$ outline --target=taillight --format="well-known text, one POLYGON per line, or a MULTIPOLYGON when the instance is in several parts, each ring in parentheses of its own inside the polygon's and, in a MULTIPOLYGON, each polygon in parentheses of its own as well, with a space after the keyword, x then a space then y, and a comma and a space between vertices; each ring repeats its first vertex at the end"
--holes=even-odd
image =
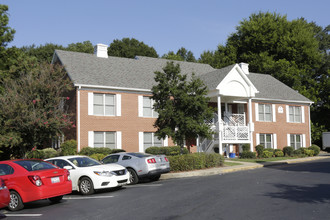
POLYGON ((70 181, 71 180, 70 173, 67 169, 66 172, 67 180, 70 181))
POLYGON ((34 185, 38 186, 38 187, 42 185, 42 183, 41 178, 37 175, 33 175, 35 176, 28 176, 29 179, 34 185))
POLYGON ((168 158, 166 157, 164 157, 166 162, 168 162, 168 158))
POLYGON ((152 159, 148 159, 147 162, 150 163, 156 163, 156 161, 153 157, 152 159))

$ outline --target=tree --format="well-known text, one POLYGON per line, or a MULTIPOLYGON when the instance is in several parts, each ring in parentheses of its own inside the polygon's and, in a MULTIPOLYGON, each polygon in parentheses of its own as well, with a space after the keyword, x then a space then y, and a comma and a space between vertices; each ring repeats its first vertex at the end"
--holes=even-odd
POLYGON ((192 52, 191 51, 187 51, 184 47, 182 47, 177 51, 176 55, 173 51, 170 51, 166 54, 163 55, 162 58, 172 60, 184 61, 191 62, 196 62, 196 60, 192 52))
POLYGON ((124 38, 121 40, 115 39, 110 45, 108 49, 108 55, 111 56, 124 57, 129 58, 133 58, 136 56, 142 56, 153 57, 157 58, 159 56, 158 55, 155 49, 133 38, 124 38))
POLYGON ((9 42, 11 42, 14 38, 15 30, 7 26, 9 21, 8 15, 7 10, 8 12, 8 6, 0 4, 0 70, 4 70, 5 68, 5 63, 4 61, 6 58, 5 50, 9 42))
POLYGON ((41 63, 46 62, 50 64, 52 60, 54 53, 54 51, 57 49, 62 50, 66 49, 63 46, 55 44, 49 43, 44 44, 46 45, 35 46, 34 44, 30 46, 26 46, 21 48, 23 52, 27 54, 29 56, 34 57, 41 63))
POLYGON ((0 121, 1 125, 0 138, 0 147, 2 159, 8 159, 11 157, 23 157, 30 150, 34 148, 42 148, 49 145, 52 138, 60 136, 63 130, 74 126, 73 122, 67 109, 64 108, 64 103, 70 101, 68 95, 72 88, 72 85, 65 72, 63 67, 51 65, 46 63, 34 64, 27 72, 21 73, 18 79, 7 78, 4 84, 5 92, 0 95, 0 121))
POLYGON ((81 43, 80 42, 76 43, 73 43, 69 44, 67 48, 65 48, 65 50, 77 52, 88 53, 93 54, 94 52, 94 47, 90 41, 85 41, 81 43))
POLYGON ((154 125, 158 129, 156 135, 162 139, 169 135, 174 141, 174 142, 183 148, 185 140, 195 139, 199 136, 206 137, 210 137, 212 132, 208 124, 205 123, 205 120, 210 119, 213 115, 212 109, 208 105, 209 99, 207 96, 207 89, 203 82, 193 74, 189 82, 187 80, 187 75, 181 75, 179 64, 174 65, 173 61, 168 63, 163 69, 163 73, 159 71, 155 72, 155 80, 158 84, 152 88, 152 91, 155 111, 157 111, 159 115, 154 125))
MULTIPOLYGON (((329 30, 321 28, 313 23, 309 23, 303 18, 288 21, 286 16, 274 13, 265 13, 259 12, 251 15, 248 19, 244 19, 236 28, 236 32, 230 35, 225 46, 219 46, 217 51, 213 52, 207 52, 201 55, 200 62, 207 63, 217 68, 225 66, 228 64, 243 62, 249 63, 249 68, 251 72, 257 72, 271 75, 316 103, 311 108, 312 121, 319 122, 318 127, 324 125, 329 128, 329 123, 325 124, 324 118, 330 118, 324 115, 330 111, 327 105, 329 98, 329 67, 329 53, 324 51, 329 51, 329 38, 328 34, 329 30), (314 114, 320 112, 324 113, 322 114, 314 114)), ((314 128, 315 131, 320 129, 314 128)))

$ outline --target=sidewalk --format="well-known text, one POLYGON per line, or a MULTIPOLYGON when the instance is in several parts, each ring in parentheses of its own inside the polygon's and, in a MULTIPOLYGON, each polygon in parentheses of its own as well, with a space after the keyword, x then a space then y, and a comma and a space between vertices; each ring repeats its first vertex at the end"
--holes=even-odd
POLYGON ((217 175, 222 174, 235 172, 239 171, 248 170, 265 167, 270 166, 282 165, 289 164, 299 163, 317 160, 325 159, 330 158, 330 155, 318 155, 320 156, 302 158, 294 159, 290 159, 286 160, 269 162, 259 163, 255 163, 236 161, 232 161, 225 159, 226 162, 231 162, 243 164, 241 165, 223 167, 211 168, 207 169, 190 171, 184 172, 170 173, 162 174, 160 179, 165 180, 165 179, 180 178, 190 177, 203 176, 217 175))

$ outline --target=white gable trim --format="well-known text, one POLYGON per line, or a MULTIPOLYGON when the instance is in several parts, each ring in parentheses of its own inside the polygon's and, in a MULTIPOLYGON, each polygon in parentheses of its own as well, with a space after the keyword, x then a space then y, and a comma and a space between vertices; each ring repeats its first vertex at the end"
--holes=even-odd
POLYGON ((236 64, 219 84, 217 87, 218 91, 219 89, 219 94, 225 96, 247 97, 254 97, 257 92, 258 94, 258 91, 251 81, 248 78, 244 72, 239 66, 240 65, 236 64))

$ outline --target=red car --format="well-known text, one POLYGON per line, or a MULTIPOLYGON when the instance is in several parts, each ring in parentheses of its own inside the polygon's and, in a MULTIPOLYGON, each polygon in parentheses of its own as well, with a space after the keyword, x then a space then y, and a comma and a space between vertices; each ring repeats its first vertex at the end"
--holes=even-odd
POLYGON ((4 180, 0 178, 0 208, 2 208, 7 207, 10 202, 10 193, 8 189, 5 184, 4 180))
POLYGON ((65 169, 62 169, 45 161, 34 159, 29 159, 25 160, 20 160, 0 161, 0 175, 10 192, 10 202, 8 206, 8 210, 15 211, 19 210, 24 207, 24 203, 44 199, 48 199, 52 202, 59 202, 63 197, 63 195, 68 194, 72 192, 72 185, 69 172, 65 169))

